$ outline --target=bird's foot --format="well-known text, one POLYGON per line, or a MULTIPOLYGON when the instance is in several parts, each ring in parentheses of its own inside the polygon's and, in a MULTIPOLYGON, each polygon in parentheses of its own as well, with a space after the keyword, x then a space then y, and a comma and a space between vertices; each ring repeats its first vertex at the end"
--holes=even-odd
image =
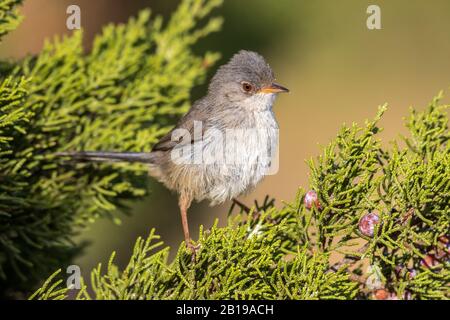
POLYGON ((186 246, 189 251, 191 251, 192 257, 192 262, 195 262, 196 260, 197 253, 198 253, 201 247, 201 245, 199 244, 195 245, 190 241, 188 242, 187 242, 186 246))

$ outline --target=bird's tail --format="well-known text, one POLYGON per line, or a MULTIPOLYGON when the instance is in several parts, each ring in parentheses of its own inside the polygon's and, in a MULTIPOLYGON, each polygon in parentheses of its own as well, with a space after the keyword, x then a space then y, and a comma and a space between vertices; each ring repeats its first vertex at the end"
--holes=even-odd
POLYGON ((154 154, 150 153, 130 152, 101 152, 103 151, 95 152, 89 152, 82 151, 78 152, 59 152, 54 155, 60 156, 69 157, 76 160, 85 161, 98 161, 121 162, 129 162, 148 163, 152 163, 154 160, 154 154))

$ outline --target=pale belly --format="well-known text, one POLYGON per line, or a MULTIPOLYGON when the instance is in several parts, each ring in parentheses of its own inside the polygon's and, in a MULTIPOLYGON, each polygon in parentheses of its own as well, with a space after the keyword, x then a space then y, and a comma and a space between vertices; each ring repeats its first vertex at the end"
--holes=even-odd
POLYGON ((258 127, 239 129, 234 129, 225 133, 225 139, 219 141, 212 136, 206 136, 203 151, 203 163, 201 166, 203 184, 201 192, 196 195, 197 200, 208 199, 214 204, 220 203, 229 200, 253 189, 267 174, 270 168, 273 158, 276 153, 278 146, 278 127, 271 111, 265 119, 259 119, 258 127))

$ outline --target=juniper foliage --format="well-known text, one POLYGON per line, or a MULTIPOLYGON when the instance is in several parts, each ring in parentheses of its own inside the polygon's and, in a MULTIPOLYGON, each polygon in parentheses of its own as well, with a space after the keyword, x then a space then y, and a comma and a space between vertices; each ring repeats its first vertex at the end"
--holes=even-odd
MULTIPOLYGON (((124 209, 124 201, 139 198, 146 192, 146 175, 144 166, 125 164, 82 164, 57 161, 52 155, 57 150, 150 150, 152 145, 188 107, 190 88, 204 79, 206 68, 218 58, 210 53, 202 57, 193 54, 191 47, 199 38, 220 28, 220 19, 205 19, 208 13, 222 1, 184 0, 165 26, 160 18, 151 19, 147 10, 125 25, 107 26, 96 39, 91 52, 85 55, 81 47, 81 33, 47 43, 41 54, 2 68, 0 93, 0 268, 2 295, 22 284, 24 290, 29 290, 34 282, 52 274, 29 299, 41 299, 128 299, 369 299, 378 297, 381 289, 389 299, 448 299, 450 278, 449 246, 450 166, 448 108, 438 95, 423 111, 412 110, 406 124, 411 134, 389 147, 383 146, 377 136, 381 129, 378 123, 387 107, 381 106, 374 120, 362 125, 344 126, 318 158, 310 160, 310 188, 317 193, 320 202, 308 209, 305 203, 305 190, 299 188, 296 198, 277 207, 267 198, 248 212, 243 208, 233 208, 226 227, 200 228, 198 239, 201 248, 194 262, 189 251, 181 243, 173 261, 169 261, 169 250, 152 229, 148 238, 138 238, 127 266, 122 271, 114 262, 114 252, 106 265, 99 264, 91 273, 90 281, 83 280, 80 291, 67 286, 66 275, 59 267, 65 266, 77 248, 71 243, 72 236, 88 222, 104 216, 117 218, 116 208, 124 209), (361 231, 361 220, 370 212, 380 217, 371 236, 361 231), (207 20, 200 28, 198 22, 207 20)), ((0 33, 8 31, 18 18, 10 6, 1 6, 0 33)), ((11 4, 20 2, 2 0, 11 4)))
MULTIPOLYGON (((242 207, 239 213, 230 215, 227 227, 220 228, 216 224, 206 231, 201 226, 198 243, 202 246, 195 262, 191 262, 191 255, 182 243, 173 262, 168 261, 169 253, 153 229, 147 239, 138 238, 126 269, 120 270, 114 263, 114 252, 105 268, 100 264, 91 272, 90 287, 83 281, 82 289, 77 291, 76 299, 355 299, 373 299, 378 290, 385 290, 389 299, 449 299, 450 267, 448 248, 450 182, 450 162, 447 105, 440 103, 440 94, 423 112, 412 110, 407 125, 411 133, 403 147, 394 143, 392 148, 384 149, 376 135, 381 131, 378 123, 387 106, 380 107, 377 116, 363 125, 343 126, 338 135, 324 150, 318 158, 309 162, 311 169, 311 188, 318 193, 320 204, 308 210, 305 206, 305 191, 300 188, 294 201, 285 203, 281 208, 276 208, 273 201, 266 200, 246 215, 242 207), (360 219, 370 211, 381 217, 371 237, 360 232, 360 219), (436 258, 433 266, 423 262, 428 254, 436 258), (339 255, 338 263, 331 263, 333 255, 339 255)), ((30 298, 35 299, 66 299, 69 292, 63 275, 59 269, 30 298)))
POLYGON ((16 6, 22 2, 21 0, 2 0, 0 3, 0 39, 10 31, 14 30, 20 23, 22 19, 20 15, 16 6))
MULTIPOLYGON (((222 1, 184 0, 165 24, 160 16, 150 19, 150 10, 144 10, 125 24, 106 26, 95 39, 90 53, 85 53, 82 46, 82 31, 76 31, 70 36, 47 41, 39 55, 27 57, 23 61, 3 63, 0 77, 0 295, 23 288, 29 290, 33 283, 47 276, 78 251, 71 239, 85 224, 105 215, 118 220, 117 208, 124 209, 124 201, 143 197, 147 191, 147 174, 144 166, 119 164, 112 166, 63 163, 53 156, 55 152, 67 150, 112 150, 149 151, 154 142, 169 130, 174 121, 189 108, 191 87, 203 82, 208 68, 218 59, 218 53, 206 53, 203 57, 193 53, 192 47, 199 39, 220 28, 222 18, 206 18, 222 1)), ((15 28, 21 19, 15 6, 21 2, 16 0, 0 0, 0 36, 15 28)))

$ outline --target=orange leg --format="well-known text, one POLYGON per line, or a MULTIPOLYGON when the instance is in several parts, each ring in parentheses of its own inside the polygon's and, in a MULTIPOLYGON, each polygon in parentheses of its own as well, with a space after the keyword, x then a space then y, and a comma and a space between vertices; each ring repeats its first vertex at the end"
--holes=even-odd
POLYGON ((187 211, 190 206, 192 199, 183 194, 179 196, 179 206, 181 215, 183 231, 184 233, 185 243, 187 247, 188 248, 193 251, 194 255, 199 248, 199 246, 194 246, 192 243, 189 232, 188 220, 187 215, 187 211))

